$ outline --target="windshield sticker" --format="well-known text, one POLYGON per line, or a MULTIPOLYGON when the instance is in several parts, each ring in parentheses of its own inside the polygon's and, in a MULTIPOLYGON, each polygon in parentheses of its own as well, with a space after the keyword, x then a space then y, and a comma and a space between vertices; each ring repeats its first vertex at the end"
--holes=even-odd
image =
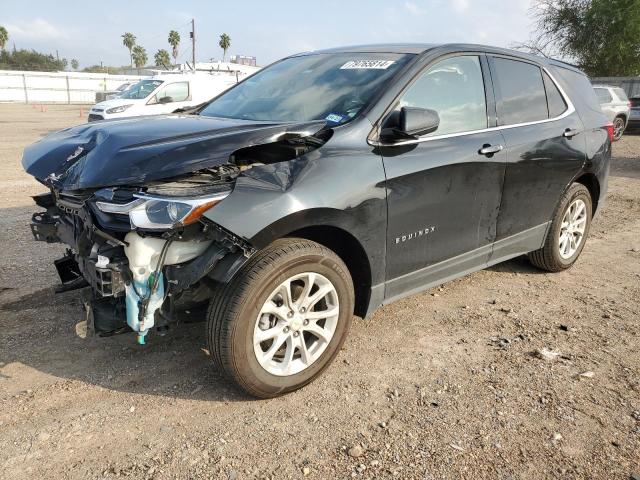
POLYGON ((355 61, 350 61, 341 66, 340 69, 386 69, 390 66, 395 63, 395 61, 387 60, 353 60, 355 61))
POLYGON ((329 114, 325 119, 326 120, 333 123, 339 123, 341 122, 343 118, 341 115, 335 114, 331 113, 333 114, 329 114))

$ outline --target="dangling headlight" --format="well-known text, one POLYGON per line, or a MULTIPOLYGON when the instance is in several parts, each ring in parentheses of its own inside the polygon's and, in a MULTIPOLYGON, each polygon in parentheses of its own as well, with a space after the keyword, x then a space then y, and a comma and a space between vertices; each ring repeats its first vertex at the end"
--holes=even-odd
POLYGON ((176 226, 188 225, 194 223, 208 210, 224 199, 231 192, 224 192, 212 196, 195 198, 183 198, 148 196, 141 194, 134 195, 137 199, 125 205, 116 204, 105 202, 96 202, 96 206, 103 212, 112 213, 128 213, 132 227, 151 229, 169 229, 176 226))

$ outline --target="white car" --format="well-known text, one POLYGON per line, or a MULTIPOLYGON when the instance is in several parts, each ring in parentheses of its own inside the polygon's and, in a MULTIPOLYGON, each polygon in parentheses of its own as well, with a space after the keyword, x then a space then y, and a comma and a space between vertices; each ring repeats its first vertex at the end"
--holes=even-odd
POLYGON ((172 113, 179 109, 195 106, 205 102, 237 83, 237 76, 224 73, 211 74, 205 73, 185 73, 183 74, 165 74, 142 80, 132 85, 118 97, 98 103, 89 110, 88 122, 92 121, 137 116, 163 114, 172 113))
POLYGON ((598 98, 602 111, 614 125, 614 140, 616 141, 621 138, 626 128, 630 118, 631 108, 631 104, 624 90, 620 87, 605 85, 594 85, 594 89, 598 98))

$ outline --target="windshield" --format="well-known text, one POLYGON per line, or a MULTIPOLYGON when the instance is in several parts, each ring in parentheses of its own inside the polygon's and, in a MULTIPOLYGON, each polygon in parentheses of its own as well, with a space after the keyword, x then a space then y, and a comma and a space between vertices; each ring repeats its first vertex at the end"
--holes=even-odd
POLYGON ((159 80, 142 80, 128 87, 120 96, 120 98, 127 99, 142 99, 146 98, 163 82, 159 80))
POLYGON ((340 53, 336 54, 314 54, 288 58, 262 70, 214 100, 202 111, 200 115, 251 120, 285 122, 302 122, 322 119, 333 125, 343 124, 355 117, 371 100, 378 90, 384 86, 394 74, 411 59, 414 55, 367 53, 340 53))

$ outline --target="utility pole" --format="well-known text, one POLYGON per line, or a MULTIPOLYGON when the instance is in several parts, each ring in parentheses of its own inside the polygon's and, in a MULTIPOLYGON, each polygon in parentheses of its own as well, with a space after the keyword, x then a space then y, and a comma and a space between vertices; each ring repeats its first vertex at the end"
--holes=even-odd
POLYGON ((195 45, 196 41, 195 32, 195 22, 193 18, 192 21, 192 29, 191 33, 192 45, 192 67, 195 72, 196 69, 196 60, 195 45))

